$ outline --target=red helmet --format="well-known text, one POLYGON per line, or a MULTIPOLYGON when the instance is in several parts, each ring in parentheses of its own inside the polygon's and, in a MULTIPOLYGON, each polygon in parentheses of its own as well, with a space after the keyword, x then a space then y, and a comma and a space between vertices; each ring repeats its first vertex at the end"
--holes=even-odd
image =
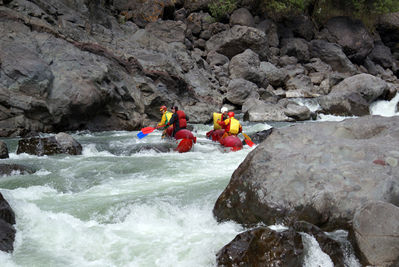
POLYGON ((234 117, 235 113, 234 115, 234 112, 228 112, 228 116, 230 117, 234 117))
POLYGON ((165 106, 161 106, 160 109, 160 111, 166 111, 167 109, 167 107, 165 106))

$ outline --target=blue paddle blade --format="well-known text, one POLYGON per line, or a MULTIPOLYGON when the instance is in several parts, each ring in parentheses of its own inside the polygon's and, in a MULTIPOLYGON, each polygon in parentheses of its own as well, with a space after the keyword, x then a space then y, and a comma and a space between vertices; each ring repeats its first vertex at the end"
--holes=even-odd
POLYGON ((138 138, 141 139, 148 135, 149 134, 144 134, 144 133, 140 131, 137 135, 138 138))

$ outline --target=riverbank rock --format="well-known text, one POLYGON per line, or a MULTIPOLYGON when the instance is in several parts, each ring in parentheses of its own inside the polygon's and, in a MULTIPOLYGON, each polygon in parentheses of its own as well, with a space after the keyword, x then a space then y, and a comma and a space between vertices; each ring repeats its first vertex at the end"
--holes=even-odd
POLYGON ((227 245, 220 250, 217 254, 217 260, 218 266, 302 266, 303 256, 303 248, 301 235, 293 230, 289 230, 281 232, 277 232, 265 227, 260 227, 255 229, 244 232, 238 235, 227 245))
POLYGON ((5 143, 1 141, 0 142, 0 159, 9 158, 8 149, 6 143, 5 143))
POLYGON ((41 156, 46 155, 62 154, 81 155, 82 153, 82 146, 71 136, 65 133, 60 133, 54 136, 43 138, 38 137, 23 139, 19 140, 18 144, 17 153, 18 154, 24 153, 41 156))
POLYGON ((13 244, 15 239, 15 235, 16 231, 13 225, 15 224, 15 215, 9 204, 4 198, 2 194, 0 192, 0 250, 7 252, 12 252, 13 250, 13 244))
POLYGON ((216 202, 213 212, 218 221, 233 220, 244 225, 255 225, 259 223, 270 225, 281 223, 288 225, 300 220, 306 221, 320 227, 324 230, 349 229, 356 209, 369 200, 381 201, 396 204, 399 194, 399 171, 398 166, 399 150, 395 149, 399 146, 399 117, 388 118, 377 116, 365 116, 365 117, 337 122, 307 123, 273 130, 266 140, 254 149, 234 172, 228 185, 216 202))
POLYGON ((377 202, 369 202, 358 208, 353 219, 353 226, 351 230, 352 240, 361 257, 364 265, 383 266, 395 266, 394 263, 399 261, 399 207, 389 203, 379 201, 377 202))
POLYGON ((332 88, 328 95, 320 97, 318 101, 324 113, 345 116, 361 116, 369 114, 369 105, 383 95, 389 94, 389 87, 387 83, 380 78, 367 74, 359 74, 347 78, 332 88))

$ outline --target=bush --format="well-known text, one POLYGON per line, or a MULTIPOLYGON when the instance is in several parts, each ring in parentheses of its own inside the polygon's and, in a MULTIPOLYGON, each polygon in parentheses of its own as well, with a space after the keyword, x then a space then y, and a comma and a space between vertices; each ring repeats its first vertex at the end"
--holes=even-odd
POLYGON ((212 16, 219 20, 221 20, 227 17, 237 8, 237 0, 213 0, 208 6, 210 12, 212 16))

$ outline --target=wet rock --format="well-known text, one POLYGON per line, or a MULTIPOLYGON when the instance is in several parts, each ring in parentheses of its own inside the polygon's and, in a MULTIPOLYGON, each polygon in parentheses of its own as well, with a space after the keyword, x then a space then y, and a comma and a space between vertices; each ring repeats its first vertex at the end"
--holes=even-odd
POLYGON ((302 220, 313 224, 325 230, 349 229, 356 209, 368 200, 384 201, 396 204, 399 193, 399 169, 386 165, 377 165, 372 162, 378 159, 377 155, 384 155, 381 159, 387 161, 386 157, 398 158, 399 152, 394 149, 398 146, 399 118, 395 117, 366 116, 359 118, 336 122, 311 123, 299 124, 273 130, 269 137, 255 148, 234 172, 228 185, 218 199, 213 211, 218 221, 233 220, 244 225, 253 225, 261 222, 267 225, 282 223, 286 225, 302 220))
POLYGON ((2 194, 0 192, 0 250, 7 252, 12 252, 13 250, 13 244, 15 239, 15 235, 16 231, 13 225, 14 223, 15 225, 15 215, 13 211, 8 203, 4 198, 2 194))
POLYGON ((381 96, 388 94, 389 88, 386 82, 379 78, 368 74, 359 74, 345 79, 337 85, 333 87, 328 95, 319 98, 319 103, 324 113, 339 115, 350 116, 361 116, 369 114, 369 105, 381 96))
POLYGON ((311 118, 311 113, 309 109, 305 106, 301 106, 296 104, 291 104, 291 103, 287 105, 285 110, 284 111, 285 115, 294 119, 297 121, 301 121, 308 120, 311 118))
POLYGON ((330 257, 333 262, 335 267, 342 267, 346 266, 345 263, 345 256, 341 244, 337 241, 331 238, 323 231, 318 227, 309 223, 303 221, 299 221, 293 225, 293 229, 298 232, 303 232, 312 235, 317 241, 321 249, 325 253, 330 257))
POLYGON ((43 138, 33 138, 23 139, 19 140, 18 145, 17 154, 24 153, 41 156, 46 155, 63 154, 80 155, 82 152, 82 147, 74 138, 69 135, 65 133, 60 133, 54 136, 43 138))
POLYGON ((16 164, 0 164, 0 175, 2 176, 6 175, 21 174, 30 174, 34 172, 31 168, 22 165, 16 164))
POLYGON ((270 129, 265 130, 248 135, 255 144, 260 144, 262 142, 272 133, 273 129, 274 128, 270 128, 270 129))
POLYGON ((1 141, 0 142, 0 159, 9 158, 8 149, 6 143, 5 143, 1 141))
POLYGON ((303 256, 303 248, 301 236, 293 230, 289 230, 281 232, 277 232, 265 227, 260 227, 247 231, 238 235, 228 244, 219 251, 216 256, 218 266, 302 266, 303 256))
POLYGON ((364 265, 383 266, 393 266, 392 263, 399 261, 399 207, 392 204, 380 201, 370 201, 357 209, 353 219, 353 225, 351 231, 351 237, 356 249, 359 254, 364 265))

